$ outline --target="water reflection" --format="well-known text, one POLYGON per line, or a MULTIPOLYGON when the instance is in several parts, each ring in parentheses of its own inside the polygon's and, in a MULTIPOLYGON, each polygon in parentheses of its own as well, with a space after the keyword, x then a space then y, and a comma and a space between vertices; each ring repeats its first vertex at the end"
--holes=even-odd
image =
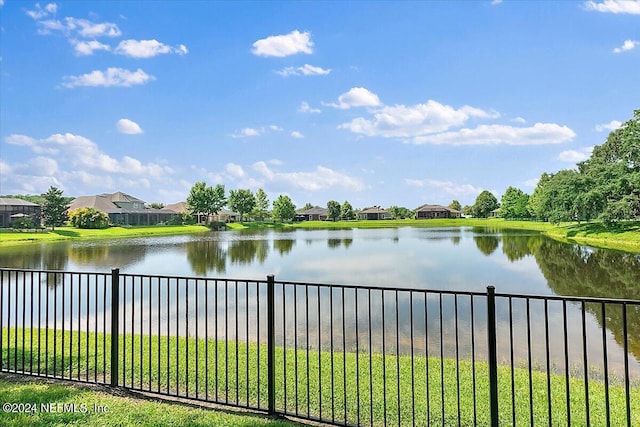
POLYGON ((224 273, 226 270, 226 265, 227 253, 221 246, 220 242, 216 240, 203 240, 191 242, 184 245, 187 259, 194 273, 200 276, 205 276, 211 273, 224 273))
POLYGON ((485 255, 488 256, 495 252, 499 245, 499 241, 498 237, 492 236, 474 236, 474 240, 478 249, 485 255))
MULTIPOLYGON (((400 229, 254 231, 209 233, 201 236, 176 236, 164 238, 109 241, 94 243, 57 243, 0 248, 0 267, 77 271, 104 270, 119 267, 125 272, 190 276, 207 276, 222 274, 229 277, 256 277, 262 279, 267 273, 278 272, 278 278, 299 281, 380 285, 425 289, 482 290, 489 283, 495 284, 498 292, 536 293, 640 300, 640 256, 616 251, 596 249, 556 242, 537 233, 479 228, 431 229, 404 228, 400 229)), ((585 308, 594 342, 601 338, 603 326, 611 341, 611 346, 620 349, 624 344, 622 305, 606 305, 604 314, 600 305, 586 304, 585 308)), ((528 321, 524 304, 515 304, 511 315, 517 328, 516 340, 521 339, 528 326, 533 325, 533 341, 544 338, 544 306, 531 304, 531 316, 528 321)), ((640 361, 640 308, 630 305, 626 308, 628 352, 640 361)), ((413 306, 402 293, 398 304, 402 349, 409 343, 406 317, 413 306)), ((447 334, 455 318, 450 314, 455 301, 444 298, 443 340, 451 342, 447 334)), ((580 337, 581 307, 569 303, 568 320, 576 335, 580 337)), ((42 288, 62 288, 61 275, 40 276, 42 288)), ((502 334, 510 316, 508 304, 503 302, 497 306, 502 334)), ((464 314, 469 311, 470 302, 461 300, 459 304, 461 330, 471 322, 464 314)), ((354 307, 345 314, 347 320, 355 315, 355 297, 347 295, 354 307)), ((429 312, 438 313, 440 303, 428 300, 429 312)), ((415 320, 414 333, 424 334, 426 327, 415 320)), ((550 321, 563 323, 555 306, 550 321)), ((296 304, 301 307, 310 302, 297 295, 296 304)), ((381 322, 379 309, 372 317, 372 322, 381 322)), ((563 347, 562 341, 554 342, 554 349, 563 347)), ((367 305, 365 300, 359 302, 358 311, 367 305)), ((396 312, 384 310, 385 314, 394 318, 396 312)), ((378 293, 374 305, 382 302, 378 293)), ((321 332, 326 330, 322 319, 320 326, 321 332)), ((481 303, 475 316, 481 316, 481 303)), ((580 348, 570 350, 578 355, 580 348)))

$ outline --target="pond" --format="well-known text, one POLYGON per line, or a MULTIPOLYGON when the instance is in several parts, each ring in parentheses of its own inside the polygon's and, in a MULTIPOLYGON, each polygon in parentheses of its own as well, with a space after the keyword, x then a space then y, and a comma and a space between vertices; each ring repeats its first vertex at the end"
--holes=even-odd
MULTIPOLYGON (((2 248, 0 254, 0 267, 77 271, 108 271, 118 267, 124 273, 176 276, 200 276, 263 280, 269 274, 275 274, 276 280, 317 283, 381 286, 395 288, 483 292, 492 284, 498 293, 530 294, 632 299, 640 300, 640 256, 618 251, 598 249, 557 242, 536 232, 503 230, 498 231, 484 228, 405 228, 382 229, 302 230, 221 231, 202 234, 87 242, 65 242, 2 248)), ((611 351, 609 363, 621 369, 623 360, 620 313, 616 310, 606 310, 607 344, 611 351)), ((630 307, 628 339, 631 371, 634 377, 640 377, 640 314, 637 307, 630 307)), ((595 342, 602 337, 602 312, 587 307, 587 338, 595 342)), ((531 304, 533 337, 543 334, 544 306, 531 304)), ((526 327, 525 306, 515 303, 512 322, 519 331, 526 327)), ((580 307, 572 303, 568 310, 569 329, 580 323, 580 307)), ((504 329, 509 316, 503 304, 498 313, 499 328, 504 329)), ((569 350, 579 356, 581 344, 577 341, 576 348, 569 350)), ((563 338, 553 336, 555 332, 552 324, 551 343, 563 338)), ((176 299, 184 298, 187 292, 182 289, 176 299)), ((544 359, 543 348, 534 358, 544 359)), ((400 303, 405 308, 412 304, 401 299, 400 303)), ((361 298, 363 293, 358 293, 346 298, 361 298)), ((552 315, 549 322, 563 320, 552 315)), ((451 300, 445 299, 444 306, 453 305, 451 300)))
POLYGON ((250 279, 264 279, 267 274, 275 274, 278 280, 468 291, 484 291, 487 285, 495 285, 496 292, 640 299, 640 255, 560 243, 535 232, 502 230, 498 231, 482 228, 405 228, 382 229, 316 230, 295 230, 225 231, 202 234, 85 242, 64 242, 26 245, 0 249, 0 267, 82 271, 109 271, 113 268, 120 268, 122 272, 143 274, 228 277, 250 279))

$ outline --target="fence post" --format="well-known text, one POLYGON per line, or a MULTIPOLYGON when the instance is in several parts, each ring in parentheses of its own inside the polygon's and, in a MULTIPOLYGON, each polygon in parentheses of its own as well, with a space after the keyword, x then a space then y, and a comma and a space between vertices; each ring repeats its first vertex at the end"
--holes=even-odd
POLYGON ((118 387, 119 373, 119 304, 120 306, 119 298, 120 282, 119 269, 116 268, 111 270, 111 376, 110 385, 114 387, 118 387))
POLYGON ((488 346, 489 379, 490 397, 490 425, 494 427, 499 427, 498 412, 498 389, 497 366, 497 343, 496 322, 495 299, 495 286, 487 286, 487 324, 488 346))
POLYGON ((275 299, 274 290, 275 286, 274 281, 274 275, 267 275, 267 327, 268 353, 267 357, 268 369, 268 414, 275 415, 275 299))

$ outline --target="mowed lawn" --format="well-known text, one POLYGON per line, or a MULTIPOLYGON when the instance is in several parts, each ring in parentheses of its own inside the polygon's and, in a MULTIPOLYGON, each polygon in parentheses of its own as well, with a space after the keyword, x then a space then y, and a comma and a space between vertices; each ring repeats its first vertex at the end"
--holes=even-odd
MULTIPOLYGON (((489 404, 488 366, 485 362, 404 355, 398 356, 366 353, 293 350, 276 347, 276 408, 287 413, 363 425, 458 425, 489 425, 489 404)), ((192 397, 234 405, 267 408, 267 346, 263 345, 177 337, 128 335, 120 338, 120 383, 132 389, 159 391, 166 394, 192 397)), ((624 424, 629 410, 632 425, 640 425, 640 381, 635 377, 630 385, 630 408, 626 406, 625 383, 619 378, 610 378, 608 416, 605 386, 601 379, 588 381, 589 412, 587 408, 585 381, 579 377, 535 371, 520 367, 498 366, 500 425, 546 425, 569 426, 606 425, 607 419, 624 424)), ((40 337, 28 330, 4 328, 3 369, 20 371, 23 367, 44 373, 70 378, 109 381, 108 374, 103 375, 103 366, 110 366, 109 337, 94 333, 41 332, 40 337), (106 352, 102 348, 103 338, 107 344, 106 352), (61 344, 64 336, 64 354, 61 344)), ((4 414, 11 423, 23 417, 4 414)), ((66 414, 43 415, 63 420, 66 414)), ((161 413, 159 408, 148 413, 161 413)), ((175 411, 169 405, 166 411, 175 411)))
POLYGON ((0 425, 4 427, 59 426, 165 426, 169 427, 196 426, 245 427, 257 426, 280 427, 294 427, 302 424, 271 418, 261 414, 221 409, 213 409, 195 405, 137 396, 137 394, 102 386, 89 386, 60 381, 40 379, 14 375, 0 374, 0 401, 3 405, 11 404, 0 412, 0 425))

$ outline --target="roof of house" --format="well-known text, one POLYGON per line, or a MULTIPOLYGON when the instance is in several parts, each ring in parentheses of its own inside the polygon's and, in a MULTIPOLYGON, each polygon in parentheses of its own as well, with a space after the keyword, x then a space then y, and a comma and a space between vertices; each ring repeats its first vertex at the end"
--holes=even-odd
POLYGON ((68 207, 69 210, 88 207, 102 211, 108 214, 113 213, 138 213, 149 212, 149 209, 127 209, 119 207, 115 202, 132 202, 144 204, 142 200, 121 192, 110 194, 103 194, 91 196, 82 196, 78 197, 71 202, 68 207))
POLYGON ((170 204, 165 206, 160 210, 165 211, 169 211, 177 213, 188 212, 187 206, 186 202, 177 202, 179 203, 170 204))
POLYGON ((106 193, 99 195, 108 198, 110 201, 115 202, 129 202, 140 203, 144 204, 145 202, 142 200, 125 193, 120 192, 116 192, 114 193, 106 193))
POLYGON ((0 205, 22 206, 39 206, 38 204, 27 201, 22 199, 14 198, 0 198, 0 205))
POLYGON ((298 212, 298 214, 305 215, 326 215, 328 211, 327 209, 322 207, 316 206, 312 207, 312 208, 298 212))
POLYGON ((366 208, 359 212, 359 213, 363 214, 376 213, 387 213, 389 212, 385 210, 380 208, 379 206, 376 206, 372 207, 366 208))
POLYGON ((416 212, 421 211, 419 212, 442 211, 447 211, 455 213, 456 213, 460 212, 456 210, 451 208, 440 205, 432 205, 426 204, 419 207, 415 210, 416 212))

